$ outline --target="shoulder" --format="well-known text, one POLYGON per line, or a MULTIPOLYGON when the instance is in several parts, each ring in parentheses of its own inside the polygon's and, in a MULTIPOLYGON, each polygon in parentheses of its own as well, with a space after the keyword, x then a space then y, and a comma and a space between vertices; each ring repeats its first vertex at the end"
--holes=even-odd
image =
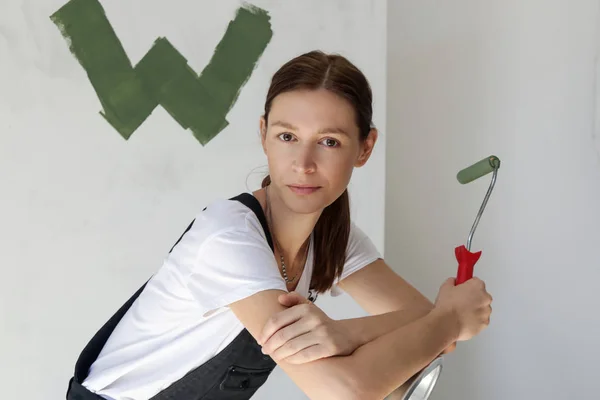
POLYGON ((286 285, 281 275, 259 219, 253 210, 244 204, 234 199, 219 199, 209 204, 202 212, 198 213, 190 229, 184 236, 172 255, 179 269, 184 271, 186 286, 203 310, 203 316, 211 311, 240 300, 260 291, 271 289, 286 291, 286 285))
POLYGON ((208 241, 218 236, 227 236, 238 235, 245 236, 256 239, 264 239, 266 244, 266 236, 258 218, 254 211, 239 201, 232 199, 217 199, 210 203, 200 212, 195 217, 190 233, 202 242, 208 241))
POLYGON ((224 249, 234 249, 247 248, 252 246, 270 249, 266 235, 258 218, 252 209, 241 202, 234 199, 226 199, 222 198, 213 201, 195 215, 189 227, 183 232, 170 251, 168 258, 180 264, 184 261, 195 259, 202 253, 210 252, 214 255, 224 249))
POLYGON ((348 239, 349 244, 350 244, 361 241, 369 238, 367 234, 353 221, 351 221, 350 224, 349 238, 348 239))
POLYGON ((347 248, 348 254, 347 252, 348 257, 356 256, 361 253, 378 253, 377 249, 371 239, 364 230, 359 227, 355 222, 351 222, 347 248))

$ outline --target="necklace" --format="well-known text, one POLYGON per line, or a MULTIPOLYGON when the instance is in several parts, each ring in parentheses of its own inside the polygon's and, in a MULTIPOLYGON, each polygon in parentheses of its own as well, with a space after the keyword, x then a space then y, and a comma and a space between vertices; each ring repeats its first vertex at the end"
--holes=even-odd
MULTIPOLYGON (((284 257, 278 242, 274 234, 272 233, 272 237, 276 247, 280 254, 280 258, 283 276, 286 283, 290 283, 295 281, 299 274, 297 273, 293 278, 289 279, 287 273, 284 257)), ((268 190, 268 185, 265 189, 267 212, 269 217, 269 221, 272 221, 272 217, 269 199, 268 190)), ((306 246, 306 252, 308 252, 308 246, 306 246)))

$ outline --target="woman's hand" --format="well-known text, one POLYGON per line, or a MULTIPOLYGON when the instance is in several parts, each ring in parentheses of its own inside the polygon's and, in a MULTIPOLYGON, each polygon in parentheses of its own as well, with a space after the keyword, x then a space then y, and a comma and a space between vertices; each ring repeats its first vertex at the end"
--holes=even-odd
POLYGON ((457 316, 458 334, 457 341, 466 341, 477 335, 488 326, 490 322, 492 297, 487 291, 485 283, 477 277, 473 278, 459 285, 455 285, 455 278, 448 278, 440 288, 435 303, 436 308, 444 309, 453 313, 457 316))
POLYGON ((339 322, 328 317, 322 310, 307 299, 295 292, 286 294, 282 294, 279 298, 280 303, 289 308, 271 317, 266 323, 258 342, 262 347, 263 353, 268 354, 276 362, 284 360, 289 363, 294 364, 305 363, 319 359, 339 355, 349 355, 358 347, 343 329, 339 322))

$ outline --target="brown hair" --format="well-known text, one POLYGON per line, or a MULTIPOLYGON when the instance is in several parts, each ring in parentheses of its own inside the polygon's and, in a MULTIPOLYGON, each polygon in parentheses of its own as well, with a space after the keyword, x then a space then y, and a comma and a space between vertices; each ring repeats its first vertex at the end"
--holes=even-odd
MULTIPOLYGON (((360 70, 344 57, 336 54, 326 54, 320 51, 312 51, 296 57, 287 62, 274 74, 267 94, 264 111, 265 122, 267 122, 273 100, 278 94, 298 89, 326 89, 349 101, 355 111, 360 140, 365 141, 372 126, 372 94, 370 86, 366 78, 360 70)), ((325 208, 314 229, 314 268, 310 287, 317 292, 322 293, 330 289, 343 270, 350 230, 350 209, 348 193, 346 189, 332 204, 325 208)), ((270 176, 266 175, 262 183, 262 188, 270 184, 270 176)))

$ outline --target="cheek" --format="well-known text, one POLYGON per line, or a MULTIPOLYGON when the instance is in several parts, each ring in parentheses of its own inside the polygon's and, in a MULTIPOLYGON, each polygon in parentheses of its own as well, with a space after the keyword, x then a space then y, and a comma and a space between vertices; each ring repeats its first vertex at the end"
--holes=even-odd
POLYGON ((278 150, 280 151, 273 151, 269 152, 267 156, 267 160, 269 165, 269 172, 272 177, 276 177, 284 175, 286 170, 289 170, 291 167, 291 158, 288 153, 284 151, 278 150))
POLYGON ((354 163, 354 159, 351 155, 341 152, 337 153, 324 151, 322 157, 320 157, 319 165, 319 169, 323 175, 325 175, 330 183, 338 187, 346 186, 349 181, 352 174, 354 163))

